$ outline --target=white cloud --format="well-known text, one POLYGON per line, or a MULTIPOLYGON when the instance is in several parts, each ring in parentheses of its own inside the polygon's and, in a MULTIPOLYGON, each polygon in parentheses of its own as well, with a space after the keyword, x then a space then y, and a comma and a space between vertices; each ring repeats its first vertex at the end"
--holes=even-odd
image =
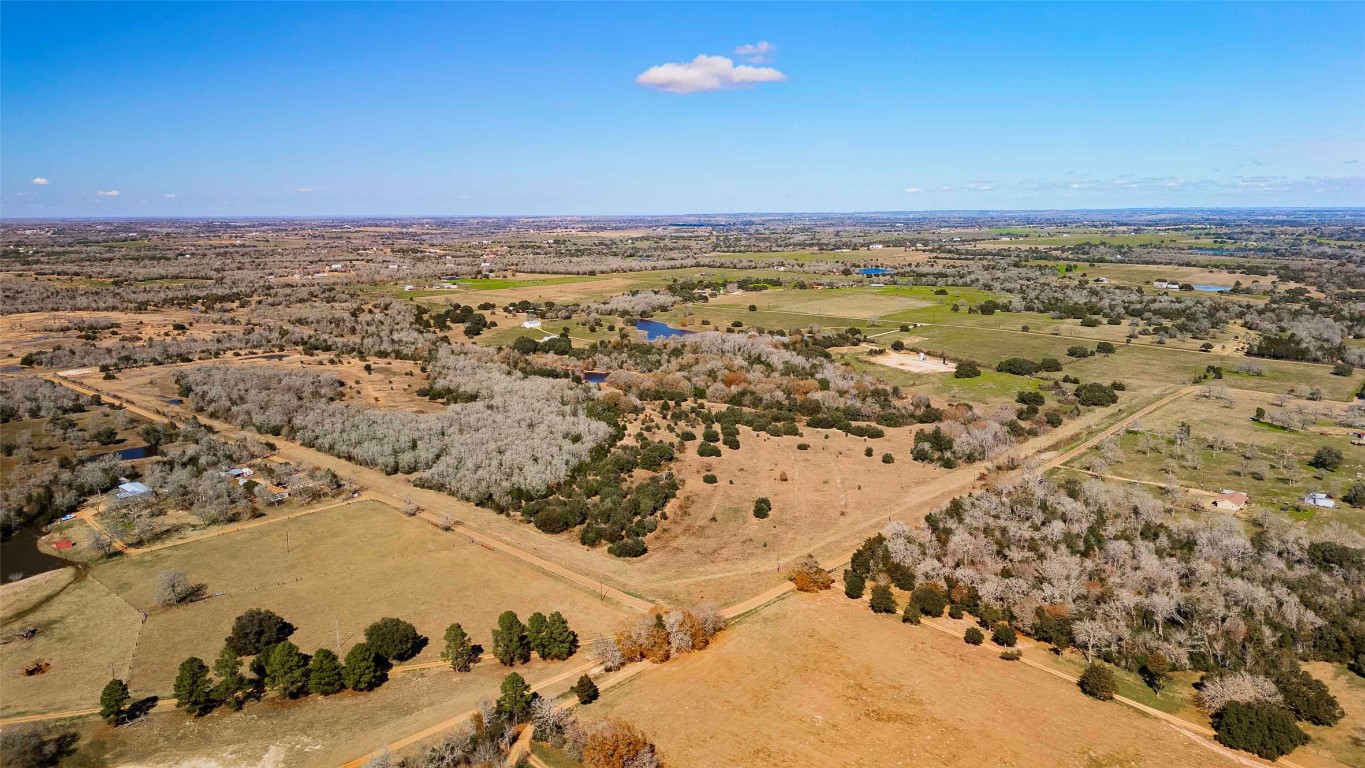
POLYGON ((775 68, 737 65, 728 57, 701 54, 689 63, 668 63, 652 67, 636 77, 636 84, 678 94, 728 89, 766 82, 778 82, 786 80, 786 76, 775 68))
POLYGON ((906 193, 912 193, 910 194, 919 193, 923 191, 920 187, 907 187, 905 190, 906 193))
POLYGON ((118 190, 109 190, 105 191, 96 191, 97 196, 106 197, 115 197, 120 196, 121 192, 118 190))
POLYGON ((172 199, 177 197, 177 193, 167 193, 163 195, 163 197, 168 199, 172 199))
POLYGON ((754 44, 748 44, 737 46, 734 51, 735 54, 744 57, 751 63, 766 63, 771 60, 773 54, 775 54, 777 47, 765 40, 754 44))
POLYGON ((44 177, 37 177, 32 179, 31 183, 35 185, 48 185, 49 183, 48 179, 44 177))
POLYGON ((305 194, 310 193, 314 191, 314 187, 298 187, 296 192, 305 194))
POLYGON ((990 191, 995 189, 995 184, 988 182, 973 182, 964 185, 966 189, 973 191, 990 191))

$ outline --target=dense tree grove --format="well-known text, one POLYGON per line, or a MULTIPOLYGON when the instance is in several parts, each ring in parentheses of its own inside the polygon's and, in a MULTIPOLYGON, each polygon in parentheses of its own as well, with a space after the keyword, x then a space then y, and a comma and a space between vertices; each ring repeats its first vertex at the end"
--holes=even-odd
POLYGON ((343 385, 335 377, 322 374, 220 366, 202 366, 176 373, 176 381, 192 406, 211 416, 265 433, 283 435, 317 449, 391 473, 423 473, 417 482, 479 503, 504 505, 543 494, 612 437, 612 427, 583 413, 591 392, 559 380, 514 374, 493 360, 493 351, 466 346, 443 348, 432 365, 432 387, 469 393, 475 399, 451 405, 441 414, 384 410, 334 401, 343 385))
POLYGON ((863 579, 874 582, 873 597, 885 601, 889 584, 911 592, 911 606, 936 616, 945 602, 976 615, 999 645, 1013 646, 1016 628, 1060 648, 1075 647, 1094 660, 1080 684, 1088 694, 1102 698, 1112 695, 1112 674, 1098 659, 1134 671, 1158 691, 1171 669, 1205 671, 1198 698, 1205 710, 1216 715, 1233 703, 1260 703, 1283 709, 1290 718, 1326 725, 1341 719, 1341 708, 1325 686, 1297 668, 1299 659, 1351 662, 1365 651, 1365 541, 1346 529, 1329 532, 1336 539, 1312 540, 1300 529, 1270 516, 1258 519, 1249 535, 1236 520, 1218 517, 1199 522, 1170 516, 1163 504, 1138 488, 1091 481, 1060 487, 1036 477, 1025 478, 956 500, 926 518, 926 526, 913 530, 897 522, 866 542, 854 556, 845 577, 860 597, 863 579))

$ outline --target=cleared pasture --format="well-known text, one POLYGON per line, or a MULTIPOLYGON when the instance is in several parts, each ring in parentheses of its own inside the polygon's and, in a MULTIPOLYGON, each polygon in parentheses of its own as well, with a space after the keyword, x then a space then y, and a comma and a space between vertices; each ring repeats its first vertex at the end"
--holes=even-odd
POLYGON ((149 613, 128 683, 137 694, 167 694, 174 679, 176 666, 189 655, 215 658, 235 616, 255 607, 272 609, 298 627, 293 640, 309 654, 318 647, 349 648, 373 620, 395 615, 412 623, 432 641, 417 660, 436 661, 444 627, 460 621, 477 642, 488 644, 499 613, 511 609, 522 615, 560 610, 583 638, 616 625, 624 615, 619 608, 508 557, 485 550, 454 531, 442 533, 418 518, 408 518, 378 502, 366 502, 312 515, 111 562, 95 570, 94 576, 130 604, 149 613), (155 609, 154 591, 157 574, 170 569, 184 570, 193 582, 203 584, 211 598, 170 610, 155 609))
POLYGON ((975 767, 983 765, 1135 768, 1176 765, 1205 768, 1235 764, 1162 723, 1120 705, 1087 699, 1070 683, 1036 669, 999 660, 992 653, 925 626, 907 627, 898 618, 873 615, 863 601, 848 601, 836 589, 816 596, 796 594, 731 628, 707 651, 681 657, 604 693, 594 714, 619 716, 642 725, 671 766, 745 765, 752 766, 831 765, 900 766, 905 764, 975 767))

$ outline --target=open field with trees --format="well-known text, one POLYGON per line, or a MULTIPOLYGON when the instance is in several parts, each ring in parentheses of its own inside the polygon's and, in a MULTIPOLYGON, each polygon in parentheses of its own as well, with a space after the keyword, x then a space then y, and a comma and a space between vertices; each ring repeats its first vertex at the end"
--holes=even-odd
POLYGON ((114 241, 79 222, 32 232, 7 226, 0 329, 0 522, 9 547, 37 540, 29 577, 4 586, 1 717, 74 718, 80 765, 266 764, 437 767, 514 756, 530 742, 551 765, 619 750, 666 765, 847 763, 899 765, 911 753, 942 764, 1225 765, 1233 752, 1286 753, 1301 768, 1358 762, 1360 617, 1362 392, 1365 340, 1358 226, 1299 214, 1182 228, 982 216, 979 221, 834 216, 800 224, 768 217, 684 227, 669 219, 488 222, 268 222, 251 235, 213 222, 130 222, 114 241), (1211 491, 1247 490, 1253 503, 1237 515, 1210 509, 1211 491), (1302 496, 1322 491, 1337 508, 1305 508, 1302 496))

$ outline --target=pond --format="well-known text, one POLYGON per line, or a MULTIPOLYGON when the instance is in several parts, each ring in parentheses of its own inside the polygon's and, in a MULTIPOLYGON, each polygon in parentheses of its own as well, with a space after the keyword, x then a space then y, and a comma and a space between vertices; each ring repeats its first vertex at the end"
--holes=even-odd
POLYGON ((0 560, 3 570, 0 574, 0 580, 7 583, 69 566, 70 562, 39 550, 38 541, 42 535, 41 529, 36 525, 28 525, 17 529, 10 538, 0 543, 0 560))
POLYGON ((86 461, 94 460, 107 456, 113 455, 122 461, 128 461, 150 457, 157 454, 157 450, 154 446, 148 445, 130 447, 114 451, 97 454, 86 457, 86 461))
POLYGON ((602 371, 588 371, 583 374, 583 377, 586 381, 600 384, 605 382, 610 372, 602 371))
POLYGON ((636 321, 635 327, 645 333, 648 341, 666 338, 679 337, 693 333, 693 331, 678 329, 661 322, 641 319, 636 321))
POLYGON ((1231 286, 1203 285, 1194 285, 1193 287, 1196 291, 1213 292, 1226 292, 1231 290, 1231 286))
POLYGON ((177 406, 182 404, 183 400, 179 398, 163 398, 167 404, 177 406))
POLYGON ((887 268, 861 268, 856 270, 858 274, 865 275, 880 275, 891 274, 894 270, 887 268))

